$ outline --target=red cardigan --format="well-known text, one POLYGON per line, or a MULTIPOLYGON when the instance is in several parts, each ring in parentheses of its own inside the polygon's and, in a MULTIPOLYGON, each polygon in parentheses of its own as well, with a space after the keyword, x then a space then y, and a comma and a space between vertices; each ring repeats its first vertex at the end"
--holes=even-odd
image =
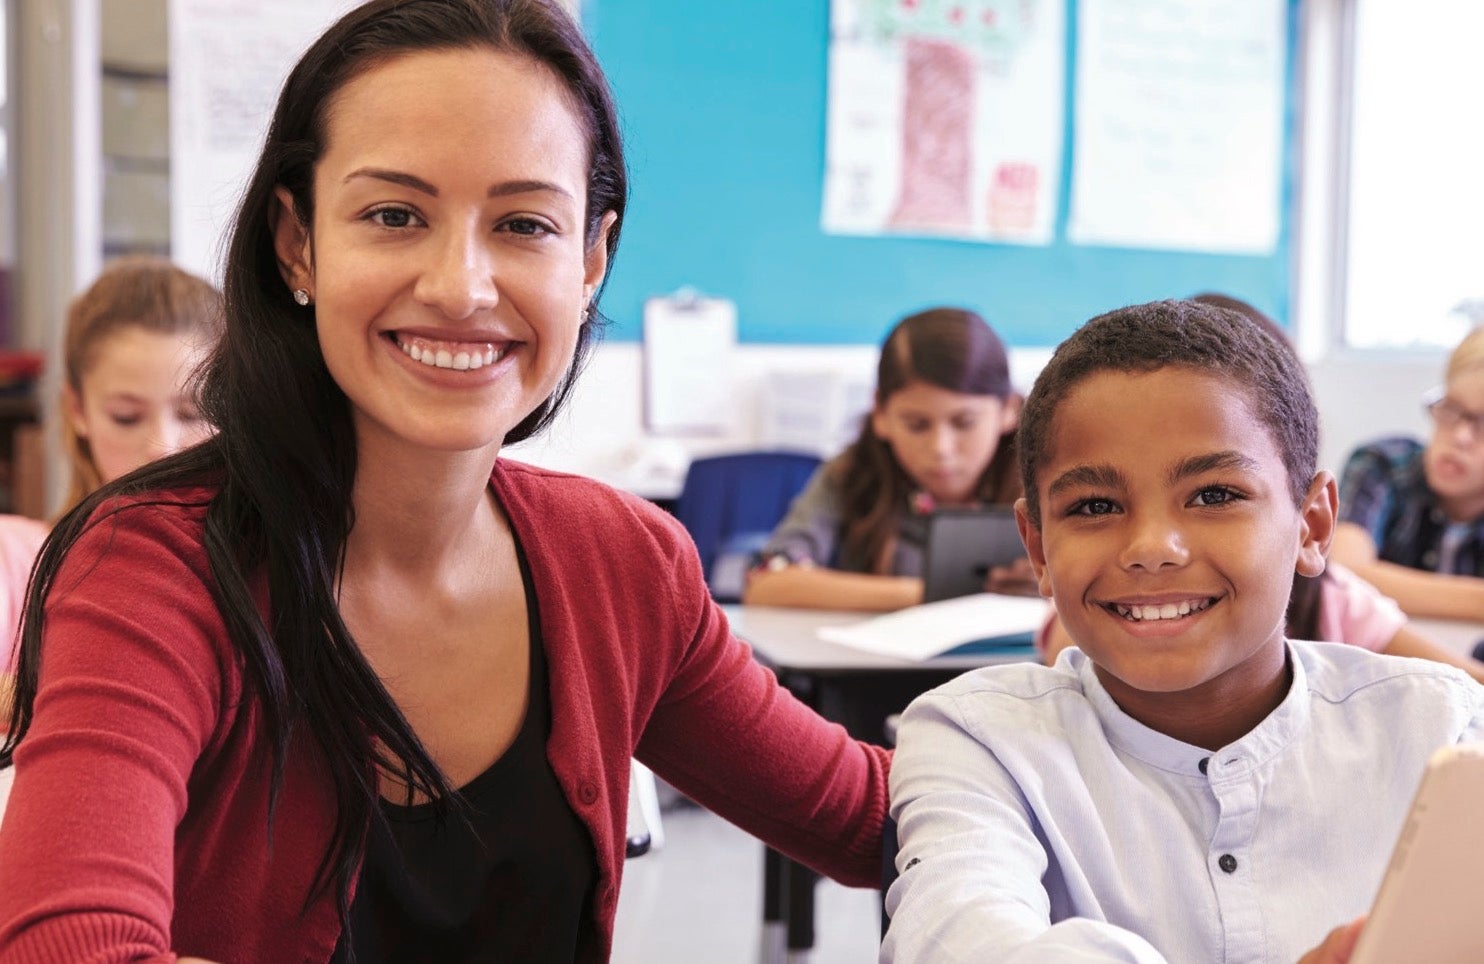
MULTIPOLYGON (((212 598, 202 528, 207 490, 171 494, 175 505, 130 507, 93 526, 72 549, 49 598, 43 664, 33 727, 16 754, 16 780, 0 838, 0 961, 171 961, 176 953, 227 962, 324 962, 340 932, 333 898, 306 903, 336 812, 333 793, 317 765, 317 748, 301 732, 288 757, 286 780, 271 833, 266 816, 271 753, 260 728, 261 707, 244 692, 244 677, 212 598)), ((549 663, 553 721, 547 754, 569 803, 591 834, 598 863, 593 910, 596 941, 580 950, 584 961, 608 958, 623 861, 630 756, 637 756, 678 789, 782 851, 849 885, 873 885, 879 877, 879 841, 887 799, 888 752, 856 742, 796 701, 729 631, 722 613, 709 601, 694 548, 677 522, 643 501, 589 480, 501 460, 491 479, 529 560, 549 663)))

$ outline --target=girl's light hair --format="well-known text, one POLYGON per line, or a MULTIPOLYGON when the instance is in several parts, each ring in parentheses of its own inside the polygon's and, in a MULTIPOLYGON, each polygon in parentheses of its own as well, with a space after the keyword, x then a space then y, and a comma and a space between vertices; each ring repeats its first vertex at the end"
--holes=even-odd
POLYGON ((1463 372, 1484 366, 1484 325, 1473 327, 1451 353, 1446 366, 1445 379, 1449 380, 1463 372))
MULTIPOLYGON (((187 335, 207 345, 215 344, 224 328, 222 294, 208 282, 159 257, 133 256, 114 260, 91 285, 68 305, 63 345, 63 373, 67 385, 80 399, 84 375, 94 367, 107 341, 120 331, 135 328, 167 335, 187 335)), ((77 434, 70 418, 61 420, 63 449, 70 468, 69 490, 62 512, 66 512, 103 483, 87 440, 77 434)))

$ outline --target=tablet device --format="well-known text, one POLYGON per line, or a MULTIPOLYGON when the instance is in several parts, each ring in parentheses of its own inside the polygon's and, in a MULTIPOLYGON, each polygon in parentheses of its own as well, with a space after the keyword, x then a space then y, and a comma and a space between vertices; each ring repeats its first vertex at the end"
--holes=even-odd
POLYGON ((1474 743, 1441 748, 1430 759, 1361 936, 1349 964, 1373 964, 1484 961, 1484 921, 1480 921, 1481 861, 1484 847, 1484 744, 1474 743))
POLYGON ((987 506, 972 508, 942 508, 934 510, 926 519, 924 542, 924 602, 931 602, 985 591, 986 579, 991 568, 1008 564, 1027 555, 1017 528, 1013 509, 1008 506, 987 506))

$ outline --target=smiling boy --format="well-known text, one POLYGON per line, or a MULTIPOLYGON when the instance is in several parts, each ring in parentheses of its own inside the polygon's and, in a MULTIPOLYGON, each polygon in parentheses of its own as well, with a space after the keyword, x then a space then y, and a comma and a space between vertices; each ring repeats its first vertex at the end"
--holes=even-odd
POLYGON ((1321 573, 1335 525, 1336 485, 1329 472, 1316 472, 1317 415, 1298 361, 1257 325, 1226 309, 1189 302, 1164 302, 1121 309, 1092 320, 1058 349, 1029 396, 1022 417, 1020 528, 1039 582, 1075 643, 1052 668, 1028 664, 974 671, 916 701, 903 717, 891 783, 902 871, 887 897, 892 920, 882 960, 1344 961, 1358 929, 1344 925, 1369 907, 1428 754, 1439 745, 1484 737, 1484 690, 1456 670, 1421 661, 1381 657, 1352 646, 1286 641, 1284 617, 1293 575, 1321 573))

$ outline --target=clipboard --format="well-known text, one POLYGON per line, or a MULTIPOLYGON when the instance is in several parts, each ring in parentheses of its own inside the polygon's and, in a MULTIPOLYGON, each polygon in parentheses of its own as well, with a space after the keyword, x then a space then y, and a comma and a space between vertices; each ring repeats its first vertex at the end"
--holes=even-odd
POLYGON ((1351 964, 1383 964, 1400 961, 1434 964, 1484 960, 1484 930, 1478 926, 1479 854, 1484 851, 1484 822, 1480 821, 1479 801, 1484 798, 1484 742, 1442 747, 1431 756, 1365 925, 1350 959, 1351 964))
POLYGON ((703 296, 690 289, 682 289, 673 295, 645 300, 643 312, 643 397, 646 430, 656 434, 720 434, 728 431, 735 402, 732 393, 732 363, 736 340, 737 313, 734 301, 703 296))

